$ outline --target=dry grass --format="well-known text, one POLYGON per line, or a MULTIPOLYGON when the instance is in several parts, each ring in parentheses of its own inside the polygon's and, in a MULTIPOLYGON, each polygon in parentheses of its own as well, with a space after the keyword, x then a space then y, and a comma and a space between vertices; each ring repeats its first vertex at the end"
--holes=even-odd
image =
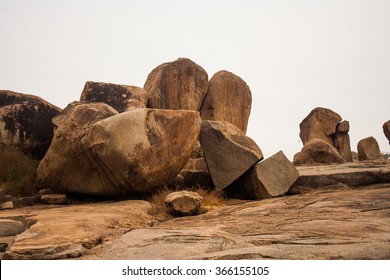
MULTIPOLYGON (((182 189, 172 190, 169 189, 165 187, 158 190, 150 197, 149 202, 151 203, 152 207, 148 214, 150 214, 160 221, 165 221, 173 218, 174 217, 167 212, 165 206, 165 199, 167 195, 175 191, 179 191, 182 189)), ((225 206, 223 194, 220 192, 207 190, 201 188, 191 189, 191 191, 197 192, 203 199, 200 214, 205 213, 213 209, 220 208, 225 206)))

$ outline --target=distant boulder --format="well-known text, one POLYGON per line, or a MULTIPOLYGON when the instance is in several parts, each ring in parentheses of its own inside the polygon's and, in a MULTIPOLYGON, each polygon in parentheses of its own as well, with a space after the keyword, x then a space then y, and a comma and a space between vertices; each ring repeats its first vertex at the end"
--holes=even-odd
POLYGON ((23 152, 30 154, 37 159, 42 159, 50 145, 53 137, 52 118, 59 113, 61 109, 36 96, 13 92, 6 90, 0 90, 0 145, 5 146, 15 146, 21 148, 23 152))
POLYGON ((236 75, 227 71, 219 71, 210 79, 207 93, 200 111, 201 113, 202 120, 227 121, 231 123, 246 133, 250 113, 251 109, 252 97, 250 89, 246 82, 236 75))
POLYGON ((347 162, 339 153, 336 148, 333 147, 325 141, 321 139, 314 138, 305 144, 301 151, 294 156, 293 164, 298 165, 317 165, 322 164, 341 163, 345 163, 347 162))
POLYGON ((372 136, 363 139, 358 142, 358 146, 357 147, 358 151, 358 155, 359 161, 370 160, 380 159, 383 158, 381 153, 379 147, 377 140, 373 137, 372 136))
POLYGON ((206 71, 201 67, 192 61, 186 58, 180 58, 172 62, 165 63, 157 67, 149 74, 145 83, 144 88, 149 95, 149 99, 147 105, 148 108, 180 110, 180 109, 187 110, 199 111, 201 105, 207 90, 208 84, 208 76, 206 71))
POLYGON ((335 136, 334 134, 333 139, 333 140, 335 148, 339 151, 340 155, 348 162, 352 162, 352 155, 350 143, 350 138, 348 133, 349 131, 349 122, 347 121, 343 121, 337 125, 335 136))
POLYGON ((134 86, 128 85, 121 85, 109 83, 87 81, 81 94, 80 102, 101 102, 109 105, 119 112, 124 112, 133 109, 146 108, 147 101, 148 97, 146 91, 142 88, 134 86))
POLYGON ((390 120, 386 122, 383 125, 383 131, 390 144, 390 120))

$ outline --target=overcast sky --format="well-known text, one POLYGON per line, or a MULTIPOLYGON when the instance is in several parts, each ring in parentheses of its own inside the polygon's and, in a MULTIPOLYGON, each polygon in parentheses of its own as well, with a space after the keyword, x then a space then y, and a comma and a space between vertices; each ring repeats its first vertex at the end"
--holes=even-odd
POLYGON ((356 150, 357 142, 364 137, 375 136, 383 152, 390 151, 389 144, 382 131, 382 124, 390 118, 390 0, 304 0, 204 1, 136 0, 85 1, 79 0, 56 1, 0 0, 0 88, 37 95, 62 108, 79 97, 84 85, 87 80, 142 86, 151 70, 160 64, 182 57, 190 58, 206 70, 210 78, 218 70, 228 70, 238 75, 248 83, 252 93, 253 101, 247 134, 255 140, 267 158, 281 149, 291 159, 302 147, 299 137, 299 124, 313 108, 320 106, 331 109, 350 122, 350 133, 352 150, 356 150))

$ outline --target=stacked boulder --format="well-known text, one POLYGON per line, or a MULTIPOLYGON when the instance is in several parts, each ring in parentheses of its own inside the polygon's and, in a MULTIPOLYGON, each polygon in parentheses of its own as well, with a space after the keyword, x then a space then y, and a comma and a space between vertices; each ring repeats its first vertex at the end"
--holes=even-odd
POLYGON ((298 165, 311 164, 343 163, 352 161, 352 157, 349 134, 349 121, 343 121, 340 115, 327 108, 318 107, 312 110, 309 114, 300 124, 300 137, 304 146, 301 151, 294 156, 294 164, 298 165))

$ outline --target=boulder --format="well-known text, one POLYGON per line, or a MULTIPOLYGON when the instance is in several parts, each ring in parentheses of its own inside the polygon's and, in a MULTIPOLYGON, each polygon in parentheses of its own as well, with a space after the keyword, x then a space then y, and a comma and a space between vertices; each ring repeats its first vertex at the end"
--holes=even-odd
POLYGON ((293 164, 298 165, 315 165, 322 164, 341 163, 345 163, 347 162, 339 153, 336 149, 326 142, 324 140, 315 138, 311 140, 305 144, 301 151, 294 156, 293 164))
POLYGON ((390 144, 390 120, 386 122, 383 125, 383 131, 390 144))
POLYGON ((41 195, 40 199, 41 203, 45 204, 56 205, 60 205, 67 204, 68 200, 66 195, 64 194, 43 194, 45 195, 41 195))
POLYGON ((208 84, 208 75, 204 69, 192 61, 186 58, 180 58, 175 61, 163 64, 154 69, 148 76, 144 86, 149 96, 148 105, 149 108, 165 109, 179 109, 199 111, 201 105, 207 90, 208 84))
POLYGON ((77 104, 57 120, 58 126, 51 146, 47 154, 38 167, 37 180, 44 186, 52 189, 57 192, 66 192, 106 196, 113 196, 130 195, 140 193, 148 193, 156 188, 173 180, 188 160, 199 135, 200 123, 200 112, 180 110, 137 109, 119 114, 111 107, 103 103, 77 104))
POLYGON ((334 145, 335 147, 343 158, 348 162, 352 162, 352 156, 350 142, 350 138, 348 133, 349 131, 349 123, 348 121, 344 121, 340 123, 339 123, 337 127, 335 135, 334 134, 333 139, 334 145))
POLYGON ((195 192, 185 191, 180 191, 178 192, 174 192, 167 195, 165 199, 165 205, 168 213, 170 213, 176 216, 185 216, 197 214, 199 212, 203 199, 199 194, 195 192))
POLYGON ((146 108, 147 100, 148 99, 146 91, 142 88, 134 86, 126 85, 121 85, 108 83, 87 81, 81 94, 80 102, 101 102, 109 105, 119 112, 124 112, 129 110, 142 108, 146 108))
POLYGON ((11 146, 15 146, 21 148, 24 153, 30 154, 37 159, 42 159, 50 145, 53 135, 51 119, 61 111, 61 109, 36 96, 13 92, 6 90, 0 90, 0 145, 11 146))
POLYGON ((372 136, 366 138, 359 141, 357 147, 358 151, 358 155, 359 161, 370 160, 381 159, 382 157, 377 140, 373 137, 372 136))
POLYGON ((201 114, 202 120, 226 121, 231 123, 242 130, 245 134, 247 128, 251 107, 252 98, 250 89, 246 82, 236 75, 227 71, 218 71, 210 80, 208 90, 201 109, 201 114))
POLYGON ((1 204, 4 200, 6 193, 4 188, 2 187, 0 187, 0 202, 1 204))
POLYGON ((221 121, 213 121, 207 120, 202 122, 200 134, 200 140, 210 175, 217 190, 221 190, 229 185, 255 164, 263 158, 263 155, 260 149, 255 142, 244 134, 244 132, 229 122, 221 121))
POLYGON ((0 204, 0 210, 14 209, 14 205, 13 201, 7 201, 0 204))
POLYGON ((22 233, 25 229, 25 227, 22 222, 14 220, 6 219, 0 219, 0 237, 3 236, 9 236, 16 235, 22 233))
POLYGON ((311 140, 315 138, 321 139, 330 145, 334 146, 333 140, 333 136, 336 132, 337 125, 339 124, 342 119, 338 114, 329 109, 318 107, 311 111, 307 117, 300 123, 300 137, 304 145, 311 140))
POLYGON ((234 194, 238 193, 240 198, 249 199, 262 199, 279 196, 285 194, 298 178, 299 177, 299 173, 295 167, 287 158, 282 151, 264 160, 250 168, 250 169, 229 187, 229 192, 234 194))

